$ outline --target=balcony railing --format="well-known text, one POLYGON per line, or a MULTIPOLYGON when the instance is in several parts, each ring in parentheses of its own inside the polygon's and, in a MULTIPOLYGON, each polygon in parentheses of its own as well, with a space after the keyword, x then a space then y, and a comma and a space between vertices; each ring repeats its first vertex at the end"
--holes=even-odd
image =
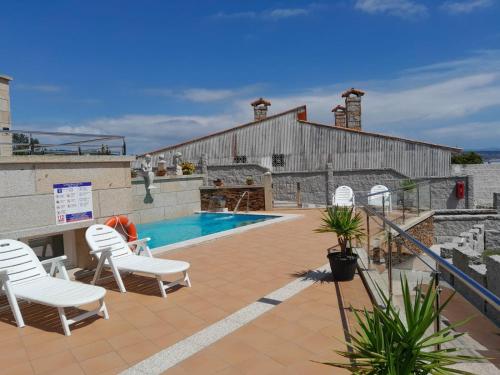
POLYGON ((13 156, 20 155, 126 155, 126 149, 125 137, 116 135, 92 134, 61 132, 35 131, 26 130, 1 130, 0 134, 6 135, 11 137, 0 137, 0 147, 11 147, 13 156))

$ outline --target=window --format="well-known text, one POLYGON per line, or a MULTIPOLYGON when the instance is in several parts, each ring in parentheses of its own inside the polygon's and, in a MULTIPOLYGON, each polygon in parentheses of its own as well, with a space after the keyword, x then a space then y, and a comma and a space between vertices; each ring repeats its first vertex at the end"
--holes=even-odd
POLYGON ((233 159, 233 163, 247 163, 247 156, 243 155, 241 156, 235 156, 233 159))
POLYGON ((284 167, 285 165, 285 158, 284 154, 273 154, 272 159, 272 166, 275 167, 284 167))

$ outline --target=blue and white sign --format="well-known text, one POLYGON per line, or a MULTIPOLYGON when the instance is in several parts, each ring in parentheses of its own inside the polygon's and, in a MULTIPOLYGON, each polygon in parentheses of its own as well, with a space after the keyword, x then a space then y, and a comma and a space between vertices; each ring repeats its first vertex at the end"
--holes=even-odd
POLYGON ((53 184, 55 202, 56 224, 58 225, 94 219, 93 217, 92 186, 90 182, 83 182, 79 183, 53 184))

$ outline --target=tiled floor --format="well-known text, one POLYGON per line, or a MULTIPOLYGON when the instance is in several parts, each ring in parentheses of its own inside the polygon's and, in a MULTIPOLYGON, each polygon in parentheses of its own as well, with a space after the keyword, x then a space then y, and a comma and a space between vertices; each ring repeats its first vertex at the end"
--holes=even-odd
MULTIPOLYGON (((130 276, 125 280, 129 293, 119 294, 114 283, 109 283, 106 299, 110 314, 110 320, 88 319, 72 327, 72 337, 64 336, 55 310, 36 305, 22 307, 27 327, 20 329, 16 328, 9 311, 0 314, 0 374, 112 374, 117 373, 221 319, 290 282, 304 271, 318 267, 326 262, 325 249, 335 243, 333 235, 312 233, 319 223, 320 210, 302 210, 296 212, 304 215, 301 219, 275 224, 170 253, 167 257, 189 261, 192 266, 190 273, 193 287, 172 291, 166 300, 161 298, 155 280, 139 276, 130 276)), ((342 324, 335 285, 331 283, 317 283, 235 332, 183 362, 168 372, 195 373, 202 370, 204 374, 212 372, 229 373, 237 371, 244 373, 307 373, 333 371, 326 366, 314 363, 309 360, 331 360, 336 358, 331 349, 341 347, 331 336, 342 335, 342 324)), ((352 283, 345 283, 341 286, 352 289, 348 294, 357 303, 362 303, 364 290, 359 280, 352 283)))

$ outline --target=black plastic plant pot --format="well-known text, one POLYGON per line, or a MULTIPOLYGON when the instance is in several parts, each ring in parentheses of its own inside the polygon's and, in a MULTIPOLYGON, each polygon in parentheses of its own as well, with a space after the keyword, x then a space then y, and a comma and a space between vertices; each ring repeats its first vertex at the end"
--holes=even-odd
POLYGON ((349 281, 353 280, 355 274, 357 263, 358 255, 354 254, 346 256, 342 256, 341 252, 332 252, 327 255, 329 260, 332 272, 333 278, 336 281, 349 281))

